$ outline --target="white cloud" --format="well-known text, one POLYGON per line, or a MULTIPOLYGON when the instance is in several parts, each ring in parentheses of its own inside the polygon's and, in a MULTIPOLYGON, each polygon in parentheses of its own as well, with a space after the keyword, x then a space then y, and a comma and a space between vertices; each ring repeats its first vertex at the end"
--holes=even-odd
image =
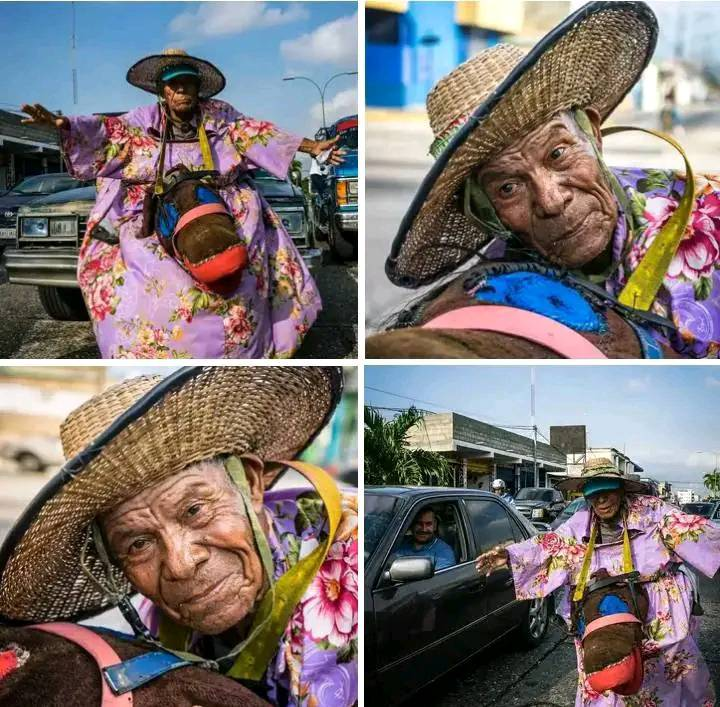
POLYGON ((358 49, 357 27, 358 23, 358 16, 356 12, 351 16, 339 18, 320 26, 312 32, 300 36, 295 39, 281 41, 280 46, 281 53, 286 60, 300 62, 304 64, 323 64, 328 63, 347 66, 356 66, 358 49))
POLYGON ((720 377, 716 376, 707 376, 705 379, 705 383, 706 387, 720 387, 720 377))
POLYGON ((171 20, 169 28, 172 34, 184 37, 188 41, 199 38, 238 34, 253 29, 290 23, 308 17, 308 10, 300 3, 294 3, 286 7, 270 7, 275 3, 259 2, 202 2, 195 11, 186 11, 178 15, 171 20))
POLYGON ((626 385, 627 390, 633 392, 647 392, 650 388, 650 382, 649 377, 645 376, 647 377, 633 378, 629 379, 626 385))
MULTIPOLYGON (((352 88, 343 90, 339 92, 331 99, 325 101, 326 122, 329 124, 341 117, 352 114, 357 114, 358 110, 358 91, 356 86, 352 88)), ((322 109, 319 101, 311 108, 311 116, 319 123, 322 119, 322 109)))

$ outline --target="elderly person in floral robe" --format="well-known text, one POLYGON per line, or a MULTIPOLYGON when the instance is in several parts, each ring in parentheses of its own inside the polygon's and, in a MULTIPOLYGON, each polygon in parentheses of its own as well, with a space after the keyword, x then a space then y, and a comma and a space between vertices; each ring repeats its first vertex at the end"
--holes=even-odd
POLYGON ((69 173, 82 180, 96 179, 97 195, 80 252, 78 278, 103 358, 237 358, 290 357, 298 348, 321 307, 320 296, 300 254, 279 219, 247 177, 249 170, 260 168, 284 180, 297 150, 316 156, 330 149, 331 164, 342 158, 333 151, 333 142, 317 142, 286 133, 271 123, 248 118, 223 101, 211 98, 225 87, 225 79, 216 66, 178 50, 168 50, 163 54, 144 58, 128 70, 128 82, 158 96, 158 102, 115 117, 100 116, 58 117, 39 104, 22 106, 31 117, 24 122, 57 126, 69 173), (181 164, 191 170, 202 170, 205 165, 198 133, 204 127, 222 197, 248 253, 248 267, 237 290, 223 296, 201 286, 167 254, 155 235, 143 240, 143 204, 155 185, 166 123, 170 134, 163 160, 165 172, 181 164))
POLYGON ((74 622, 119 605, 141 645, 159 648, 204 666, 208 660, 218 672, 243 682, 272 704, 295 707, 351 707, 358 699, 357 658, 358 602, 357 495, 341 490, 322 469, 296 459, 325 426, 342 394, 342 372, 333 368, 218 366, 180 369, 163 380, 159 375, 128 379, 94 397, 68 416, 60 431, 68 463, 30 505, 0 549, 0 624, 74 622), (309 482, 309 486, 275 491, 269 488, 288 467, 298 472, 309 482), (136 591, 142 597, 138 611, 129 599, 136 591), (219 422, 215 411, 225 410, 219 422))
POLYGON ((602 158, 603 123, 637 81, 651 57, 657 34, 656 18, 645 3, 592 2, 575 12, 526 55, 519 48, 500 44, 480 52, 440 81, 428 96, 428 114, 436 138, 430 149, 436 160, 402 222, 385 269, 394 284, 411 288, 434 283, 435 287, 398 315, 388 331, 368 339, 368 357, 515 357, 716 358, 720 353, 720 181, 712 176, 694 177, 686 160, 684 172, 609 168, 602 158), (450 280, 439 281, 475 256, 475 264, 450 280), (556 346, 583 337, 585 346, 556 346), (503 306, 503 317, 492 315, 503 306))
POLYGON ((712 707, 715 703, 709 671, 698 646, 698 618, 695 614, 693 586, 682 563, 688 563, 711 578, 720 566, 720 529, 707 519, 687 514, 655 497, 635 493, 641 485, 624 479, 608 459, 590 461, 581 476, 564 481, 565 488, 581 489, 588 500, 588 508, 578 512, 554 531, 480 555, 476 561, 479 571, 486 573, 507 565, 511 568, 517 599, 530 599, 547 596, 557 590, 557 612, 571 626, 572 590, 577 584, 588 545, 591 524, 597 524, 600 534, 591 558, 590 573, 606 570, 609 575, 623 574, 623 525, 629 533, 632 562, 648 595, 649 607, 643 628, 642 654, 645 677, 638 692, 624 697, 609 690, 600 694, 592 690, 583 671, 583 645, 580 637, 575 638, 579 676, 576 707, 639 707, 643 705, 674 707, 712 707))

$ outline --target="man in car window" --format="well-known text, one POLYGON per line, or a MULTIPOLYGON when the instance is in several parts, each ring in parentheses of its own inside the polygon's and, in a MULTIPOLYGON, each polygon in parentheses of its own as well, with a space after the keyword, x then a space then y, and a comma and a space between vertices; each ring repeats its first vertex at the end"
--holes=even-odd
POLYGON ((425 508, 419 512, 415 518, 411 527, 412 537, 404 539, 394 557, 413 556, 433 557, 435 561, 435 571, 453 566, 457 562, 453 548, 437 536, 437 522, 434 511, 430 508, 425 508))

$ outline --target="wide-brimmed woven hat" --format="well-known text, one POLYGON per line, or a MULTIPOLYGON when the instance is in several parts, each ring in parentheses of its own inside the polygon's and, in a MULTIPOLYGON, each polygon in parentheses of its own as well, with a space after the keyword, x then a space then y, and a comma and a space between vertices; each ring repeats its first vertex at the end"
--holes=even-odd
POLYGON ((490 239, 483 229, 464 215, 462 189, 467 177, 483 164, 563 110, 594 107, 604 120, 637 82, 654 51, 658 31, 656 17, 644 2, 591 2, 564 20, 526 54, 517 47, 501 44, 480 52, 439 81, 427 97, 427 110, 435 139, 430 151, 437 160, 422 183, 399 228, 385 266, 388 277, 396 285, 413 288, 433 282, 475 256, 490 239))
POLYGON ((579 477, 569 477, 561 481, 557 485, 558 489, 566 491, 580 491, 588 481, 601 478, 614 479, 621 481, 626 492, 631 493, 639 493, 646 490, 646 486, 642 482, 627 478, 612 462, 610 459, 603 458, 590 459, 585 465, 579 477))
MULTIPOLYGON (((33 500, 0 547, 0 622, 77 621, 109 608, 108 597, 82 569, 82 552, 86 551, 85 566, 96 580, 105 581, 107 569, 87 539, 92 520, 123 501, 194 463, 220 455, 254 453, 264 460, 292 460, 311 442, 327 422, 342 393, 342 369, 321 367, 296 367, 219 366, 180 369, 163 380, 159 375, 133 378, 105 390, 71 413, 60 428, 63 450, 68 461, 33 500)), ((129 593, 132 589, 120 570, 113 568, 116 583, 129 593)))
POLYGON ((165 71, 173 67, 188 65, 193 67, 198 71, 199 79, 199 87, 198 94, 200 98, 207 99, 221 92, 225 88, 226 80, 221 71, 210 62, 190 55, 184 49, 169 48, 158 54, 145 57, 137 62, 128 70, 126 79, 130 84, 156 95, 158 88, 158 79, 165 71))

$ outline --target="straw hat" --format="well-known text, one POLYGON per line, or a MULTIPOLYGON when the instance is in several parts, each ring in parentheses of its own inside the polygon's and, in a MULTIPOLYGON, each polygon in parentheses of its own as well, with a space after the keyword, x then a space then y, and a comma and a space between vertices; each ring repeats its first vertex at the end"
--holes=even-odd
POLYGON ((201 99, 207 99, 219 93, 224 89, 226 82, 225 78, 221 71, 210 62, 190 55, 183 49, 170 48, 164 50, 161 54, 148 56, 138 61, 128 70, 126 79, 130 84, 149 92, 157 95, 159 76, 166 70, 175 66, 188 65, 194 67, 199 72, 199 89, 198 94, 201 99))
POLYGON ((604 120, 637 82, 654 51, 658 31, 656 17, 644 2, 591 2, 575 12, 543 38, 526 56, 519 48, 501 44, 482 51, 439 81, 427 97, 427 109, 435 140, 430 150, 437 160, 425 178, 401 224, 386 263, 386 274, 395 285, 414 288, 434 281, 464 263, 489 242, 488 234, 464 216, 461 187, 474 170, 564 109, 595 107, 604 120))
POLYGON ((609 458, 596 458, 588 461, 584 466, 580 477, 570 477, 563 480, 557 484, 557 489, 568 491, 581 491, 585 483, 593 479, 604 478, 621 480, 626 492, 631 493, 641 493, 646 490, 646 486, 641 482, 629 479, 619 471, 609 458))
MULTIPOLYGON (((133 378, 105 390, 71 413, 61 427, 61 439, 67 463, 32 501, 0 548, 0 621, 76 621, 109 608, 108 598, 81 569, 81 551, 86 545, 86 566, 94 577, 103 579, 107 573, 92 544, 86 543, 88 526, 98 515, 193 463, 222 454, 254 453, 265 460, 294 459, 325 426, 342 392, 342 369, 315 367, 214 366, 182 369, 163 380, 159 375, 133 378)), ((114 570, 116 583, 130 593, 132 588, 119 570, 114 570)))

